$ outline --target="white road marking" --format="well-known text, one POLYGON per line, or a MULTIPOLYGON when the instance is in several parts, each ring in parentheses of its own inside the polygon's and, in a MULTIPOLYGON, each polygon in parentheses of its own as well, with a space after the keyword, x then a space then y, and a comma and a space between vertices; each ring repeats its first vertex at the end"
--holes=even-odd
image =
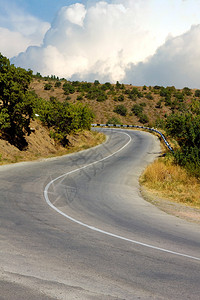
POLYGON ((181 253, 173 251, 158 247, 148 244, 140 242, 135 240, 129 239, 125 237, 108 232, 95 227, 91 226, 80 221, 75 219, 72 217, 66 214, 53 205, 50 201, 48 195, 48 190, 49 188, 54 182, 63 177, 79 171, 89 167, 100 162, 109 158, 120 152, 126 147, 128 146, 132 139, 130 135, 126 133, 122 132, 129 137, 129 141, 121 148, 115 152, 101 159, 89 164, 84 166, 68 172, 50 181, 46 186, 44 190, 44 195, 46 203, 53 209, 61 215, 75 223, 92 230, 103 234, 123 240, 129 242, 142 246, 156 250, 171 254, 196 260, 200 261, 200 258, 181 253))

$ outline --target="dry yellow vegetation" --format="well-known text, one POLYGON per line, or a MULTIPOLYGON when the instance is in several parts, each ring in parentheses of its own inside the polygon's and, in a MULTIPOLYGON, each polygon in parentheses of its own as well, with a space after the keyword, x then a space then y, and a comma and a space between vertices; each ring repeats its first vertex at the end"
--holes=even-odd
POLYGON ((185 169, 184 169, 179 166, 174 164, 172 159, 164 158, 160 158, 146 168, 140 179, 140 183, 146 188, 158 196, 179 203, 183 203, 193 207, 200 208, 200 181, 196 178, 188 175, 185 169))

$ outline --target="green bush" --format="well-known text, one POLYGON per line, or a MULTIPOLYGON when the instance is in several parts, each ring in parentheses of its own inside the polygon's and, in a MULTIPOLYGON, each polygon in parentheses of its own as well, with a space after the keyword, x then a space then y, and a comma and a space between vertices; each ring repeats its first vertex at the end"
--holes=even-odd
POLYGON ((192 94, 192 92, 190 88, 186 87, 183 88, 183 93, 187 96, 193 95, 192 94))
POLYGON ((144 96, 149 100, 153 100, 153 97, 151 92, 148 93, 144 96))
POLYGON ((173 114, 167 117, 166 124, 166 129, 167 133, 176 139, 181 149, 176 150, 174 154, 176 159, 177 163, 185 167, 196 176, 200 177, 200 129, 199 131, 200 125, 200 115, 195 116, 190 113, 185 113, 183 114, 173 114))
POLYGON ((43 124, 51 128, 51 136, 65 147, 68 143, 67 135, 84 129, 89 130, 91 126, 91 123, 94 117, 93 113, 88 107, 83 105, 82 103, 78 103, 73 105, 66 101, 62 103, 56 100, 55 98, 48 102, 40 98, 37 102, 37 111, 43 124))
POLYGON ((139 123, 140 121, 143 125, 144 124, 149 122, 148 116, 145 114, 141 114, 139 117, 139 123))
POLYGON ((119 95, 117 100, 121 102, 124 101, 124 95, 122 94, 120 95, 119 95))
POLYGON ((135 104, 132 108, 131 110, 136 116, 140 116, 143 112, 143 107, 137 104, 135 104))
POLYGON ((117 105, 114 109, 113 111, 116 113, 120 114, 122 116, 126 116, 127 114, 127 108, 123 105, 117 105))
POLYGON ((64 94, 67 95, 75 93, 75 91, 76 91, 74 86, 70 83, 69 82, 65 82, 63 85, 64 94))
POLYGON ((184 98, 184 93, 178 91, 178 92, 175 93, 174 96, 176 99, 182 102, 183 102, 184 98))
POLYGON ((44 86, 44 90, 51 90, 52 86, 50 83, 46 83, 44 86))
POLYGON ((61 82, 60 81, 56 81, 55 86, 57 88, 59 88, 61 86, 61 82))
POLYGON ((83 100, 83 96, 82 95, 78 95, 77 98, 78 101, 83 100))
POLYGON ((199 89, 195 91, 195 97, 200 97, 200 90, 199 89))
POLYGON ((128 94, 130 99, 135 101, 138 97, 139 98, 143 97, 143 94, 135 87, 134 87, 130 90, 126 90, 127 95, 128 94))

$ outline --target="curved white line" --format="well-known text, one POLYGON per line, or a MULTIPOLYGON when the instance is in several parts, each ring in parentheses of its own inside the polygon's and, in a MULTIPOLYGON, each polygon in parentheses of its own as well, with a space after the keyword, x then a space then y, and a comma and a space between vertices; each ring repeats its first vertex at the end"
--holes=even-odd
POLYGON ((61 215, 70 220, 73 222, 97 232, 113 237, 129 242, 142 246, 146 247, 160 251, 188 258, 200 261, 200 258, 177 252, 158 247, 148 244, 129 239, 122 236, 111 233, 100 229, 89 225, 77 220, 66 214, 53 205, 50 201, 48 195, 48 190, 52 183, 63 177, 79 171, 93 165, 98 163, 111 157, 120 152, 126 147, 128 146, 131 141, 132 140, 130 135, 126 133, 122 132, 129 137, 129 141, 121 148, 115 152, 104 158, 84 166, 68 172, 50 181, 46 186, 44 190, 44 195, 46 203, 53 209, 61 215))

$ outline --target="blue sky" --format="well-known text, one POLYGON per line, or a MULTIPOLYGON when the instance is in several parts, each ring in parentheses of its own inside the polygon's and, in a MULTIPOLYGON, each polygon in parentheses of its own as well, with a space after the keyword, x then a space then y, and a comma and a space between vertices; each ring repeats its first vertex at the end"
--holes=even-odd
POLYGON ((131 83, 137 85, 149 85, 160 84, 165 86, 174 85, 181 88, 187 86, 200 88, 200 13, 200 0, 111 0, 107 1, 89 0, 82 1, 70 0, 0 0, 0 52, 12 60, 11 62, 26 69, 30 68, 35 72, 40 72, 43 76, 52 74, 72 80, 76 79, 92 81, 97 79, 102 82, 109 81, 114 82, 118 80, 125 83, 131 83))
MULTIPOLYGON (((69 5, 74 3, 77 1, 61 0, 21 0, 15 1, 17 0, 10 0, 13 2, 18 4, 19 6, 24 8, 28 13, 32 14, 37 17, 43 20, 48 22, 52 22, 53 18, 54 18, 56 13, 61 7, 69 5)), ((86 1, 80 1, 80 2, 84 3, 86 1)))
MULTIPOLYGON (((75 3, 77 1, 59 0, 11 0, 7 1, 3 0, 0 0, 0 8, 5 7, 5 2, 7 2, 7 6, 14 9, 17 7, 24 10, 24 11, 37 17, 45 21, 50 22, 54 19, 55 14, 61 7, 75 3)), ((79 2, 83 2, 85 1, 81 1, 79 2)))

